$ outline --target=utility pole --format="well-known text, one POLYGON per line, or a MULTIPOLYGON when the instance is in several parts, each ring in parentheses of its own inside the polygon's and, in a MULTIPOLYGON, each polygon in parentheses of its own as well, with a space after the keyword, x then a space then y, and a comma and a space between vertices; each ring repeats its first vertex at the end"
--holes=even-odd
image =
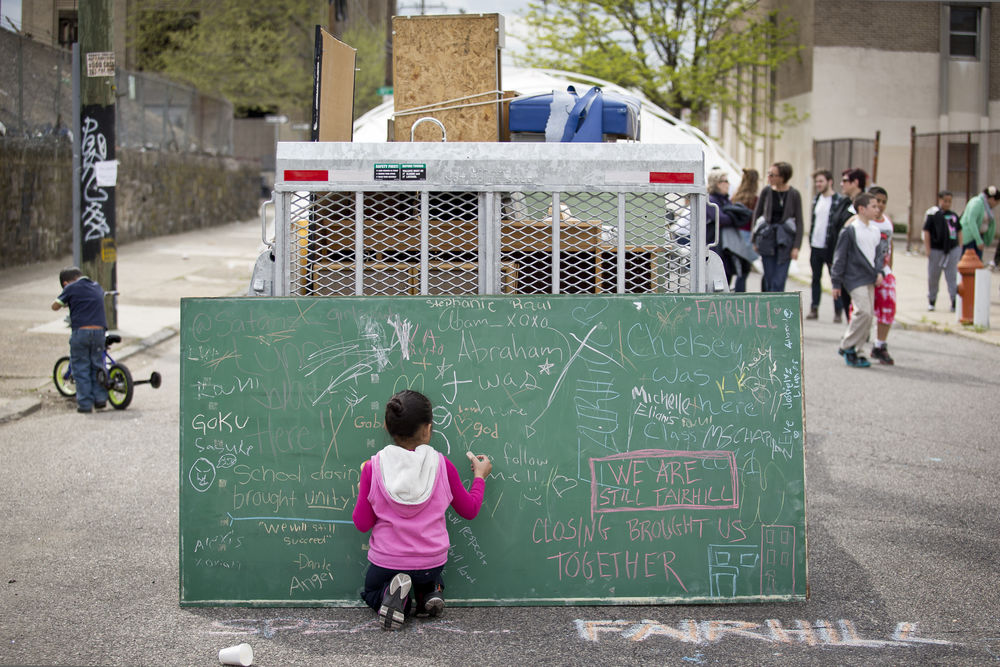
POLYGON ((109 328, 117 328, 116 224, 115 187, 117 179, 117 163, 115 159, 115 66, 112 39, 112 0, 79 0, 80 80, 80 130, 79 135, 81 162, 80 175, 80 269, 112 296, 104 303, 109 328))

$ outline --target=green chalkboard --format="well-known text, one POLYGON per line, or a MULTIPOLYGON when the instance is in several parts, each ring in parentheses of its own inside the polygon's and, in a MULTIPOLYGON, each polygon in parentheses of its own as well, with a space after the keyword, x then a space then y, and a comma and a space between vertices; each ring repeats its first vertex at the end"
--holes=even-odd
POLYGON ((417 388, 434 402, 435 433, 431 444, 454 461, 468 484, 472 482, 465 451, 491 456, 494 465, 480 515, 470 522, 449 513, 450 551, 445 577, 449 604, 612 604, 800 600, 806 597, 801 315, 796 294, 716 295, 184 299, 181 308, 180 486, 180 603, 187 605, 358 605, 368 540, 351 523, 361 463, 389 442, 382 425, 385 401, 398 389, 417 388))

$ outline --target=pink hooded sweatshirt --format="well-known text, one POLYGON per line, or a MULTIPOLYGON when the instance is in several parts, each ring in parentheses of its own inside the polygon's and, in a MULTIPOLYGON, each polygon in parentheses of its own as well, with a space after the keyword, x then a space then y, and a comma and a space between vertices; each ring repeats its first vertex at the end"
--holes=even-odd
POLYGON ((421 445, 412 451, 396 445, 389 445, 370 458, 370 463, 362 471, 359 494, 353 513, 354 524, 362 533, 371 530, 368 558, 370 562, 381 567, 400 570, 423 570, 446 564, 449 543, 445 513, 450 504, 462 518, 473 519, 478 514, 483 500, 485 481, 479 477, 474 480, 470 491, 465 490, 455 465, 429 445, 421 445))

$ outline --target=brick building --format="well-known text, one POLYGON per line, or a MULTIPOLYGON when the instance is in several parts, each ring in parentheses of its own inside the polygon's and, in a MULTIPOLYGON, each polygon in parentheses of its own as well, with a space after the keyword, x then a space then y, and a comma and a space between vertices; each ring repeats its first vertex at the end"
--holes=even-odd
MULTIPOLYGON (((890 192, 889 216, 901 223, 909 218, 911 125, 919 133, 1000 130, 1000 3, 879 0, 765 0, 765 4, 797 20, 801 55, 760 79, 767 92, 761 103, 790 104, 804 120, 796 125, 780 129, 781 137, 759 140, 752 148, 739 145, 725 116, 722 125, 723 145, 743 164, 760 169, 779 159, 794 165, 793 186, 812 196, 811 173, 817 163, 815 141, 852 138, 874 140, 878 131, 877 181, 890 192)), ((983 134, 970 140, 944 140, 938 159, 938 177, 928 181, 963 192, 956 182, 957 169, 968 164, 984 178, 997 178, 1000 157, 983 134)), ((870 156, 854 161, 871 171, 870 156)), ((957 211, 964 205, 964 196, 956 196, 957 211)), ((915 201, 924 202, 928 195, 920 192, 915 201)))

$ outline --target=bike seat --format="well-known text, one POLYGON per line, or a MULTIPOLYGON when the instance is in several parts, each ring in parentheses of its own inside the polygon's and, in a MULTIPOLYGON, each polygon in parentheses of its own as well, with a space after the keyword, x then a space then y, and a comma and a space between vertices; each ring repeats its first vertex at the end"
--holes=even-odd
POLYGON ((113 344, 121 342, 122 339, 120 335, 114 334, 107 334, 105 341, 106 348, 113 344))

